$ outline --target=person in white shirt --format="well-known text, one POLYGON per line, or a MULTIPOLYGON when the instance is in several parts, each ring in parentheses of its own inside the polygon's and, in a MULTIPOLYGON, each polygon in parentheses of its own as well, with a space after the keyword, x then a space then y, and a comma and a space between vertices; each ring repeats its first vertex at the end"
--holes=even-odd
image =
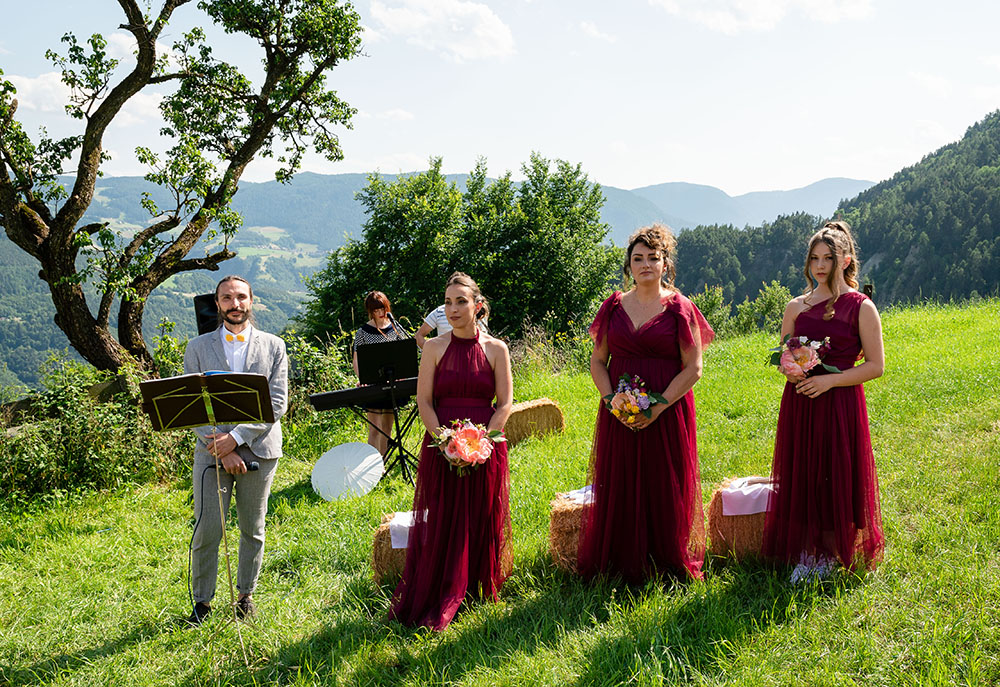
POLYGON ((452 326, 446 317, 444 304, 436 308, 426 315, 422 324, 415 334, 415 338, 418 346, 422 349, 428 335, 431 331, 436 330, 436 335, 440 336, 452 330, 452 326))

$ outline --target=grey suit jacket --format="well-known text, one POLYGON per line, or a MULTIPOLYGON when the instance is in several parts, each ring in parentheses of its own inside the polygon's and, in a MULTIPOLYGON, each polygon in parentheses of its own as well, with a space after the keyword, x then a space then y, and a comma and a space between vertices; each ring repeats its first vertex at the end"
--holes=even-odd
MULTIPOLYGON (((282 455, 282 435, 280 419, 287 409, 287 393, 288 360, 284 341, 277 336, 263 332, 254 327, 247 349, 246 361, 243 372, 261 374, 268 378, 270 398, 275 419, 274 423, 219 425, 218 432, 227 432, 236 427, 254 456, 265 459, 277 458, 282 455)), ((184 366, 185 373, 197 373, 215 370, 231 371, 218 329, 189 340, 185 351, 184 366)), ((207 453, 207 441, 205 437, 212 432, 212 428, 208 426, 194 429, 198 437, 196 452, 207 453)))

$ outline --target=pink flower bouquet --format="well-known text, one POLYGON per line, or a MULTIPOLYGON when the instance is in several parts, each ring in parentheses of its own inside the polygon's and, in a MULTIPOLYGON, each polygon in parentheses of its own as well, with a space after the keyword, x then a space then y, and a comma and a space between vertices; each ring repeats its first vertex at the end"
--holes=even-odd
POLYGON ((647 391, 645 383, 638 375, 623 374, 619 380, 616 392, 603 397, 606 406, 615 417, 623 420, 628 425, 633 425, 641 414, 648 418, 652 415, 651 406, 657 403, 666 403, 666 399, 661 394, 647 391))
POLYGON ((804 376, 818 366, 832 373, 841 373, 838 368, 823 363, 822 359, 830 351, 830 340, 828 336, 821 341, 809 340, 806 336, 793 337, 786 334, 781 346, 771 349, 770 363, 777 366, 783 374, 790 375, 800 374, 804 376))
POLYGON ((473 423, 469 419, 453 421, 451 427, 439 427, 438 437, 432 445, 437 447, 448 462, 457 469, 460 475, 486 462, 492 455, 494 444, 507 441, 502 432, 497 430, 488 430, 482 425, 473 423))

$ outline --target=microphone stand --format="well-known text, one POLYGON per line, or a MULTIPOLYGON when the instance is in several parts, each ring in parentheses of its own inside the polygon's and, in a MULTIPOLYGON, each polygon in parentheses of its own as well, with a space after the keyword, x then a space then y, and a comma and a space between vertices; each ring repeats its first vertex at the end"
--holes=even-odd
MULTIPOLYGON (((230 556, 228 546, 225 511, 222 496, 224 489, 221 484, 219 464, 218 448, 213 437, 212 454, 215 460, 215 470, 217 482, 217 493, 223 542, 228 584, 231 603, 232 618, 227 618, 227 622, 235 623, 245 665, 249 668, 249 663, 241 630, 237 615, 237 603, 232 578, 230 556)), ((203 393, 206 398, 206 405, 213 428, 213 436, 218 432, 207 391, 203 393)))

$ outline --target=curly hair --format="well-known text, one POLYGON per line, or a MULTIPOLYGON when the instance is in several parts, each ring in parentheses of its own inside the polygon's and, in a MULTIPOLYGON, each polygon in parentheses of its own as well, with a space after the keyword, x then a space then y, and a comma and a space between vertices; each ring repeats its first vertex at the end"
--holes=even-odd
POLYGON ((632 277, 630 269, 630 263, 634 247, 641 243, 660 254, 664 263, 664 270, 662 280, 663 285, 673 289, 676 274, 673 256, 676 249, 676 239, 672 231, 667 225, 660 223, 656 223, 641 228, 632 233, 628 240, 623 272, 627 283, 632 277))

